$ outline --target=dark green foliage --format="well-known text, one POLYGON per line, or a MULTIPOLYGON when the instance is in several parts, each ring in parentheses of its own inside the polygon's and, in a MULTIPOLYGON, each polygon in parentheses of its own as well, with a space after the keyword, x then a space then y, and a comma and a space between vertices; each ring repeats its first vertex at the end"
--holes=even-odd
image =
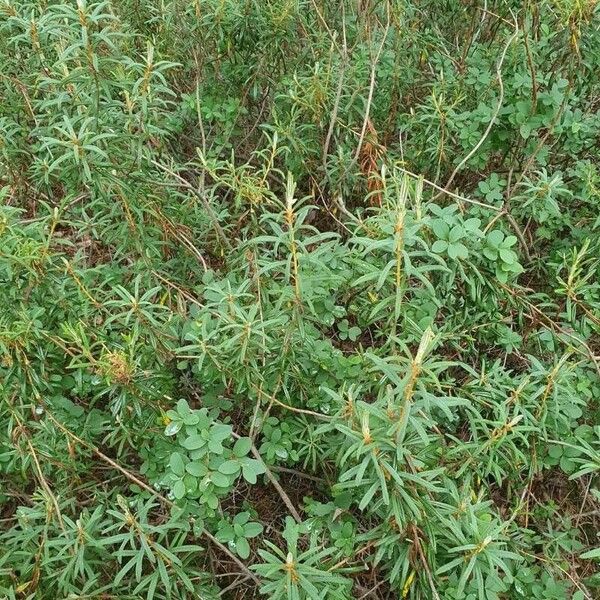
POLYGON ((593 0, 466 2, 455 0, 212 0, 166 1, 4 0, 0 10, 0 599, 138 599, 246 598, 301 599, 406 598, 417 600, 592 599, 600 594, 598 531, 600 508, 600 323, 599 4, 593 0))

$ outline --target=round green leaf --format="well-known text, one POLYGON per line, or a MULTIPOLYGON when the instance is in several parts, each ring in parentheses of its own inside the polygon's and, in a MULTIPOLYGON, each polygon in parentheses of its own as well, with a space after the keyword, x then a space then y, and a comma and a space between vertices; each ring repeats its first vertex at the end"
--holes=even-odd
POLYGON ((497 260, 498 256, 498 251, 494 248, 488 247, 484 247, 482 253, 483 251, 484 256, 490 260, 494 261, 497 260))
POLYGON ((170 467, 174 474, 180 477, 184 475, 184 471, 185 467, 184 460, 181 454, 175 451, 170 458, 170 467))
POLYGON ((257 476, 255 472, 250 468, 248 466, 244 466, 242 469, 242 473, 245 480, 250 483, 252 484, 256 484, 257 482, 257 476))
POLYGON ((436 253, 441 253, 445 252, 448 247, 448 243, 446 241, 442 240, 437 240, 432 246, 432 251, 436 253))
POLYGON ((257 536, 261 534, 263 530, 262 524, 255 522, 248 522, 244 527, 244 536, 247 538, 252 538, 257 536))
POLYGON ((181 399, 177 402, 176 409, 178 413, 182 418, 189 414, 190 411, 189 406, 186 400, 185 399, 181 399))
POLYGON ((183 423, 184 421, 185 425, 190 426, 196 425, 199 423, 200 419, 199 415, 195 412, 191 412, 191 413, 187 415, 183 418, 183 423))
POLYGON ((196 450, 202 448, 206 444, 206 440, 202 436, 198 434, 193 434, 195 435, 190 436, 184 440, 182 444, 186 449, 191 450, 196 450))
POLYGON ((450 230, 448 238, 449 243, 452 244, 464 237, 465 233, 463 227, 459 225, 456 225, 450 230))
POLYGON ((508 264, 512 264, 516 262, 517 258, 516 254, 511 250, 506 249, 504 248, 500 248, 499 250, 499 254, 502 261, 508 264))
POLYGON ((176 481, 173 487, 173 494, 176 499, 181 499, 185 496, 186 492, 186 488, 184 483, 181 479, 176 481))
POLYGON ((229 477, 217 471, 210 474, 210 478, 214 485, 221 488, 225 488, 230 486, 230 481, 229 477))
POLYGON ((246 523, 249 519, 250 515, 250 513, 246 511, 242 511, 235 516, 233 520, 234 523, 242 525, 246 523))
POLYGON ((447 239, 450 230, 448 224, 444 220, 440 219, 435 219, 432 224, 432 229, 437 238, 443 239, 447 239))
POLYGON ((199 461, 189 462, 186 466, 186 471, 191 475, 196 477, 200 477, 204 476, 207 472, 207 468, 205 464, 199 461))
POLYGON ((233 448, 233 452, 236 457, 240 458, 246 456, 250 451, 252 444, 250 438, 246 437, 240 437, 235 443, 233 448))
POLYGON ((218 471, 226 475, 232 475, 240 471, 240 462, 233 460, 229 460, 224 462, 218 467, 218 471))
POLYGON ((477 218, 470 218, 466 220, 465 220, 463 225, 465 229, 471 232, 476 232, 479 228, 481 224, 481 220, 477 218))
POLYGON ((236 550, 241 559, 247 559, 250 555, 250 546, 248 542, 245 538, 241 537, 236 539, 236 550))
POLYGON ((210 439, 208 443, 208 447, 210 451, 216 454, 222 454, 223 452, 223 447, 220 440, 216 439, 210 439))
POLYGON ((183 425, 183 423, 181 420, 171 421, 166 427, 163 433, 167 436, 173 436, 177 434, 181 429, 183 425))
POLYGON ((504 233, 500 230, 496 229, 491 231, 487 235, 487 241, 489 245, 495 248, 501 244, 504 238, 504 233))

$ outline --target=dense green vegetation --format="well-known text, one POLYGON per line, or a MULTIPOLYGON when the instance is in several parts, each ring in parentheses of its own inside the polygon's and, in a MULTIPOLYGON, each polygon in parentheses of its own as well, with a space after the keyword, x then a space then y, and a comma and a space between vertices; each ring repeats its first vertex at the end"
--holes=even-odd
POLYGON ((600 597, 600 418, 600 4, 592 0, 116 0, 1 0, 0 22, 0 599, 195 599, 268 597, 274 599, 591 599, 600 597))

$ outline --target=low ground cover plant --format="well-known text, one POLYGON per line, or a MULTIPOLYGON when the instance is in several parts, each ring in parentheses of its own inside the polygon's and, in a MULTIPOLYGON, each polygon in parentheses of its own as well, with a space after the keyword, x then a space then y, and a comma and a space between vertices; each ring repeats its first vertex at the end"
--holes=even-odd
POLYGON ((597 159, 600 128, 600 7, 594 0, 491 1, 433 0, 174 0, 168 1, 2 0, 0 15, 0 597, 10 599, 192 599, 269 597, 275 600, 397 598, 447 600, 592 599, 599 596, 600 436, 600 166, 597 159))

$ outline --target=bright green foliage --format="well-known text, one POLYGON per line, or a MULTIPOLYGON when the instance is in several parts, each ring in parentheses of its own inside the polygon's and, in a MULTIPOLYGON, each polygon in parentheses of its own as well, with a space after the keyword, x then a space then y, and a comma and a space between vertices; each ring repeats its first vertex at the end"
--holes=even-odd
POLYGON ((351 581, 339 574, 335 565, 329 569, 323 569, 324 562, 335 552, 334 548, 321 548, 317 532, 309 534, 308 549, 303 551, 298 547, 301 534, 308 535, 308 527, 296 524, 288 517, 282 535, 286 543, 287 553, 268 541, 264 542, 268 550, 259 550, 260 557, 264 562, 252 568, 268 582, 261 589, 262 593, 274 598, 287 597, 297 599, 320 598, 324 594, 321 590, 325 589, 327 598, 339 600, 350 597, 351 581))
POLYGON ((267 597, 276 600, 378 598, 453 600, 588 599, 599 597, 600 409, 600 111, 600 4, 593 0, 488 1, 432 0, 165 0, 0 0, 0 598, 11 600, 102 598, 173 600, 267 597))
POLYGON ((221 521, 218 526, 217 539, 224 542, 228 542, 231 548, 235 549, 236 552, 241 558, 246 559, 250 556, 250 546, 247 540, 259 536, 263 531, 263 527, 261 523, 249 521, 249 512, 241 512, 234 517, 231 523, 225 520, 221 521))

